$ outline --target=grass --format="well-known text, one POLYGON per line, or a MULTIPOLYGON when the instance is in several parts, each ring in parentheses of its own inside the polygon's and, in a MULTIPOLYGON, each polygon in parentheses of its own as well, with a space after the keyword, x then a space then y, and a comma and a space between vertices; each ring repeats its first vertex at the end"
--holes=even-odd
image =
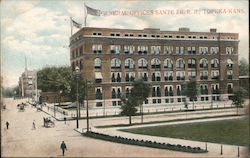
POLYGON ((240 145, 245 146, 249 145, 249 121, 246 117, 241 119, 225 120, 220 121, 216 121, 197 123, 182 124, 174 125, 159 126, 151 127, 137 128, 120 130, 123 131, 139 134, 156 136, 176 138, 184 139, 189 140, 194 140, 198 141, 218 143, 236 145, 240 145))

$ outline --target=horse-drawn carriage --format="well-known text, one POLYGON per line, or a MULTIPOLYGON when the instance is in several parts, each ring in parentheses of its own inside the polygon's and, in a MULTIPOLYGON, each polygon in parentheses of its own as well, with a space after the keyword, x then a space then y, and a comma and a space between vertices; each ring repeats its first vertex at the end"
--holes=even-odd
POLYGON ((55 122, 49 118, 44 118, 44 126, 47 128, 51 127, 55 127, 55 122))
POLYGON ((21 103, 23 104, 18 104, 17 107, 19 110, 20 112, 21 110, 21 112, 25 110, 25 104, 21 103))

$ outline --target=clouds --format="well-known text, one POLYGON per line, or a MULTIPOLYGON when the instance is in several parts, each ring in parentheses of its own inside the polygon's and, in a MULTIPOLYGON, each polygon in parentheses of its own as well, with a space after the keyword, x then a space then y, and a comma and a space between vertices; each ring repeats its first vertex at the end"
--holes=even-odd
MULTIPOLYGON (((39 69, 47 65, 69 65, 69 49, 64 49, 69 43, 70 30, 69 19, 70 15, 79 23, 84 23, 84 5, 83 1, 62 0, 58 1, 28 0, 13 0, 9 1, 5 0, 1 2, 1 44, 3 73, 5 78, 4 85, 10 86, 18 83, 18 78, 24 69, 24 57, 27 56, 30 69, 39 69)), ((187 15, 137 16, 103 16, 97 17, 89 15, 87 19, 88 26, 93 27, 121 28, 134 29, 141 29, 150 27, 173 31, 178 30, 179 27, 189 27, 191 31, 207 31, 211 28, 217 28, 218 32, 234 32, 239 33, 241 42, 239 43, 240 57, 248 58, 248 2, 242 1, 237 2, 229 1, 183 1, 179 2, 175 1, 150 1, 112 1, 114 0, 98 1, 90 0, 85 2, 88 6, 105 11, 115 10, 119 9, 123 10, 144 9, 193 9, 216 8, 243 8, 246 14, 236 15, 210 15, 206 14, 196 15, 187 15)))

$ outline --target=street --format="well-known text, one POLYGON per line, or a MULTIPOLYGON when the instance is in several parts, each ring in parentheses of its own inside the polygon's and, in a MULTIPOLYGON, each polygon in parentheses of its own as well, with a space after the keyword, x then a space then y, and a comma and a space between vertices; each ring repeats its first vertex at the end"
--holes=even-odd
MULTIPOLYGON (((47 128, 43 127, 43 117, 50 117, 54 119, 52 116, 42 111, 37 111, 36 108, 29 106, 25 108, 25 111, 21 112, 15 107, 19 103, 27 101, 25 100, 21 100, 5 99, 6 109, 2 111, 1 124, 2 128, 1 129, 2 139, 1 143, 2 151, 1 155, 5 157, 19 157, 24 156, 37 157, 35 156, 44 157, 61 157, 62 155, 60 148, 60 142, 65 141, 68 150, 66 150, 65 156, 76 157, 139 157, 189 157, 226 156, 237 156, 237 152, 236 148, 228 145, 225 146, 225 151, 224 155, 220 155, 218 151, 219 149, 211 143, 209 143, 209 149, 211 149, 208 153, 202 154, 195 154, 180 152, 143 147, 122 144, 99 140, 81 136, 81 134, 75 131, 76 121, 67 121, 66 124, 62 121, 55 121, 55 128, 47 128), (5 123, 7 120, 10 124, 9 128, 7 131, 5 123), (35 121, 36 129, 32 129, 32 122, 35 121), (216 151, 212 151, 216 149, 216 151)), ((153 139, 159 141, 167 141, 171 143, 181 143, 185 144, 190 143, 194 146, 199 146, 204 148, 204 143, 170 138, 157 138, 150 136, 137 135, 123 132, 118 133, 116 129, 97 129, 93 126, 123 123, 128 123, 127 117, 121 117, 119 118, 107 118, 91 119, 90 123, 92 130, 95 130, 112 135, 120 134, 127 137, 142 139, 153 139)), ((170 118, 160 114, 161 118, 154 115, 150 117, 146 116, 145 121, 156 120, 164 118, 170 118)), ((86 120, 80 120, 80 126, 79 131, 86 127, 86 120)), ((241 146, 240 151, 241 156, 246 155, 246 149, 241 146)), ((175 114, 171 114, 173 119, 180 116, 175 114)), ((140 122, 140 117, 136 117, 136 122, 140 122)), ((235 113, 235 109, 228 113, 235 113)), ((211 115, 211 113, 203 115, 211 115)), ((185 118, 185 115, 180 115, 185 118)))

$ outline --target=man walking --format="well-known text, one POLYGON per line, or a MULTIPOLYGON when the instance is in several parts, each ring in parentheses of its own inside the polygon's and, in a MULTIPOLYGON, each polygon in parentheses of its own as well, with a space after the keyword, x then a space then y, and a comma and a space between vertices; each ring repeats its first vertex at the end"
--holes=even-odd
POLYGON ((66 145, 63 140, 60 147, 62 151, 62 155, 64 156, 65 149, 66 151, 67 149, 66 145))
POLYGON ((8 120, 6 123, 7 130, 8 130, 9 124, 8 120))
POLYGON ((34 130, 35 128, 36 130, 35 122, 34 120, 32 124, 34 130))

